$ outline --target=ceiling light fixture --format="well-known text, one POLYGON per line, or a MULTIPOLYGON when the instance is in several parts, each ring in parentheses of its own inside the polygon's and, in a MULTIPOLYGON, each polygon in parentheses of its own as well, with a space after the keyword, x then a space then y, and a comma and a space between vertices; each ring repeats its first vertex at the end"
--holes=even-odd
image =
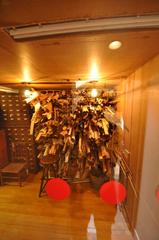
POLYGON ((119 41, 113 41, 108 45, 109 47, 109 49, 114 50, 115 50, 119 49, 122 45, 123 44, 119 41))
POLYGON ((37 37, 54 35, 65 34, 73 33, 86 32, 99 31, 126 30, 137 29, 154 28, 158 28, 159 26, 159 15, 155 14, 157 15, 140 16, 128 17, 118 17, 110 18, 86 20, 80 20, 63 22, 53 23, 43 23, 31 25, 16 26, 4 28, 4 30, 8 32, 10 36, 11 36, 15 39, 22 39, 33 38, 37 37))

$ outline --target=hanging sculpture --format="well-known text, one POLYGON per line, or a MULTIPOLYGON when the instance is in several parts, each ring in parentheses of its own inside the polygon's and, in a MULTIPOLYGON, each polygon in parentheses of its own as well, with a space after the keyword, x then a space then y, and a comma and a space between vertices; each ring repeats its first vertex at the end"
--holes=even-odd
POLYGON ((109 174, 110 166, 114 164, 111 158, 111 141, 116 132, 118 127, 120 127, 120 119, 118 119, 115 111, 117 102, 115 93, 113 96, 107 92, 102 91, 99 97, 93 98, 90 95, 89 91, 80 90, 64 91, 58 91, 54 91, 44 92, 40 92, 36 98, 31 100, 29 104, 34 108, 34 111, 31 122, 30 134, 34 134, 35 140, 37 144, 38 154, 38 159, 44 159, 49 156, 52 157, 58 177, 86 178, 91 170, 99 166, 104 174, 109 174))

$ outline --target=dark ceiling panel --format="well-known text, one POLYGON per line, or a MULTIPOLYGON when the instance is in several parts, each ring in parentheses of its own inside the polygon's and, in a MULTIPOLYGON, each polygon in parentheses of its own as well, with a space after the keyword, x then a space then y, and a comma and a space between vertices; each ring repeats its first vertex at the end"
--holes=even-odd
POLYGON ((159 1, 157 0, 111 0, 68 0, 8 0, 0 0, 0 26, 9 26, 25 24, 37 22, 43 22, 65 20, 71 19, 92 18, 97 18, 117 16, 141 15, 146 14, 159 13, 159 1))

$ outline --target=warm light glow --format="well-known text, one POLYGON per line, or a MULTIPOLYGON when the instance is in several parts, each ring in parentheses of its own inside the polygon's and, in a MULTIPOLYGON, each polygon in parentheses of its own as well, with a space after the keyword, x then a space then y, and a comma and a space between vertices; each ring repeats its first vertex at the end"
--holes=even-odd
POLYGON ((95 89, 92 89, 91 94, 92 97, 97 97, 98 93, 99 92, 95 89))
POLYGON ((76 82, 76 88, 78 88, 85 84, 89 82, 89 80, 79 80, 77 81, 76 82))
POLYGON ((85 84, 92 82, 96 82, 98 80, 92 80, 94 79, 90 80, 80 80, 76 81, 76 88, 78 88, 85 84))
POLYGON ((38 97, 39 93, 36 91, 25 90, 24 93, 24 94, 26 98, 26 102, 28 103, 38 97))
POLYGON ((26 98, 30 97, 31 95, 31 91, 27 89, 27 90, 24 91, 24 94, 26 98))
POLYGON ((115 50, 120 48, 122 45, 123 44, 119 41, 112 41, 109 45, 109 47, 111 50, 115 50))
POLYGON ((88 79, 89 80, 80 80, 76 81, 76 88, 78 88, 85 84, 92 82, 95 82, 99 80, 99 76, 98 65, 97 66, 96 61, 93 61, 91 65, 90 73, 88 79))
POLYGON ((28 68, 29 67, 25 67, 23 70, 23 81, 26 82, 31 82, 32 80, 30 76, 30 72, 28 68))
POLYGON ((18 53, 20 57, 21 61, 21 66, 22 76, 20 80, 22 82, 30 83, 32 80, 31 71, 32 67, 31 64, 30 57, 32 53, 30 47, 29 49, 28 45, 25 45, 21 44, 23 45, 18 45, 18 53))
POLYGON ((123 131, 124 129, 124 120, 122 116, 121 118, 121 127, 123 131))
POLYGON ((93 60, 91 67, 90 75, 89 79, 92 80, 98 80, 99 78, 99 72, 97 63, 94 61, 93 60))
POLYGON ((34 107, 35 108, 35 112, 39 110, 41 106, 40 102, 37 102, 34 107))

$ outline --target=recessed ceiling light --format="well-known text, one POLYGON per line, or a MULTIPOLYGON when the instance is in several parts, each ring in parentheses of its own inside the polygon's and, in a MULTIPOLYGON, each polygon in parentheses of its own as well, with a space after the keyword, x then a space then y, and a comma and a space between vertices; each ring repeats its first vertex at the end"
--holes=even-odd
POLYGON ((109 47, 111 50, 115 50, 120 48, 122 45, 123 44, 119 41, 112 41, 109 45, 109 47))

